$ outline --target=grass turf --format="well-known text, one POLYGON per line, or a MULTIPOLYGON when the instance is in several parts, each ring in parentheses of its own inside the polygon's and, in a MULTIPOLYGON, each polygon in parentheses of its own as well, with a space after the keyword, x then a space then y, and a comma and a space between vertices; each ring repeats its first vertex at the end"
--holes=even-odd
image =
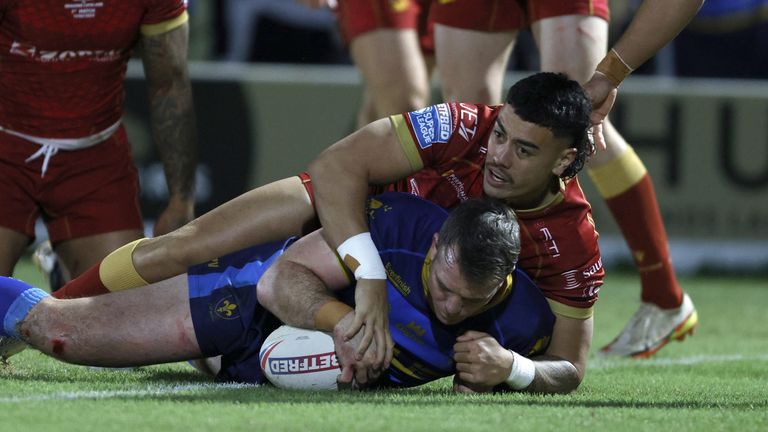
MULTIPOLYGON (((28 349, 11 360, 11 365, 0 369, 0 431, 180 431, 203 430, 246 431, 319 430, 412 431, 586 430, 635 431, 765 430, 768 423, 768 341, 764 324, 765 308, 768 303, 768 281, 764 279, 708 277, 682 280, 699 311, 700 325, 694 337, 681 343, 672 343, 650 360, 605 359, 592 355, 586 380, 576 393, 552 396, 517 394, 465 396, 450 393, 450 380, 442 380, 420 388, 396 391, 332 393, 289 392, 272 388, 234 385, 215 385, 183 363, 140 368, 136 370, 97 370, 61 363, 28 349)), ((638 281, 633 275, 610 273, 597 306, 593 352, 616 335, 637 307, 638 281)), ((25 264, 16 275, 31 282, 42 283, 35 271, 25 264)))

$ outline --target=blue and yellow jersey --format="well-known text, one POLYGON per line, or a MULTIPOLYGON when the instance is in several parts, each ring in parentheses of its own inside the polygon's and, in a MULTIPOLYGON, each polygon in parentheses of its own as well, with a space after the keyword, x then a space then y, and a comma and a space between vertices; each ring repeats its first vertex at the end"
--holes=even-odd
MULTIPOLYGON (((527 356, 543 352, 549 342, 555 318, 542 293, 524 272, 515 270, 512 288, 507 297, 479 315, 472 317, 457 325, 450 326, 440 323, 430 308, 423 275, 426 271, 425 261, 434 233, 438 232, 449 213, 438 206, 409 194, 388 193, 371 198, 367 207, 371 235, 385 266, 388 278, 388 297, 390 305, 390 329, 395 345, 393 361, 385 376, 383 385, 411 387, 456 373, 453 358, 453 346, 457 337, 467 331, 472 330, 488 333, 505 347, 527 356)), ((344 298, 352 298, 350 289, 344 298)))

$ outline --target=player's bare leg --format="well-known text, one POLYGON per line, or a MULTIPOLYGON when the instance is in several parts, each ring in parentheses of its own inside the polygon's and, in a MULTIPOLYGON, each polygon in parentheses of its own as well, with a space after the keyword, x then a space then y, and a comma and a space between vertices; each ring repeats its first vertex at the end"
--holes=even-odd
POLYGON ((156 238, 139 240, 119 248, 102 261, 68 284, 54 294, 57 298, 75 298, 91 296, 142 286, 184 273, 190 266, 205 262, 252 245, 270 242, 311 231, 316 225, 315 212, 301 177, 290 177, 252 190, 212 210, 171 233, 156 238))
POLYGON ((489 104, 499 104, 502 98, 504 76, 509 58, 518 32, 506 32, 490 33, 469 30, 435 24, 435 38, 436 62, 440 75, 443 96, 446 101, 459 101, 489 104))
POLYGON ((363 111, 358 118, 358 126, 362 126, 376 119, 424 107, 429 104, 429 73, 427 63, 422 54, 416 30, 410 29, 379 29, 363 34, 355 38, 350 45, 351 54, 364 79, 365 97, 369 105, 364 104, 362 109, 372 114, 373 118, 365 118, 363 111))
MULTIPOLYGON (((199 358, 201 354, 195 335, 190 313, 186 274, 146 287, 96 297, 66 300, 45 297, 32 307, 17 327, 19 335, 32 346, 49 355, 66 362, 95 366, 116 367, 143 365, 199 358)), ((6 290, 8 280, 0 280, 0 290, 6 290)))
POLYGON ((300 177, 289 177, 257 188, 237 197, 201 216, 182 227, 168 234, 140 242, 133 252, 133 264, 142 278, 148 282, 155 282, 186 272, 189 266, 205 262, 246 247, 278 240, 308 232, 316 228, 315 211, 300 177))
POLYGON ((62 264, 73 278, 78 276, 86 270, 99 262, 110 253, 123 245, 135 240, 143 237, 143 232, 139 230, 124 230, 76 238, 60 242, 52 246, 62 264))
POLYGON ((0 275, 4 276, 8 276, 12 275, 14 267, 20 258, 31 239, 22 233, 4 227, 0 227, 0 275))
MULTIPOLYGON (((633 253, 641 279, 643 304, 617 339, 602 351, 609 354, 637 356, 650 356, 672 339, 681 339, 684 334, 693 330, 697 322, 697 314, 689 297, 683 293, 676 278, 669 254, 667 238, 652 183, 643 163, 610 122, 606 121, 604 131, 607 149, 596 153, 588 165, 589 174, 612 213, 633 253)), ((532 29, 541 53, 542 70, 565 72, 573 79, 584 82, 590 77, 607 48, 608 24, 602 18, 586 16, 563 16, 544 19, 534 23, 532 29)))

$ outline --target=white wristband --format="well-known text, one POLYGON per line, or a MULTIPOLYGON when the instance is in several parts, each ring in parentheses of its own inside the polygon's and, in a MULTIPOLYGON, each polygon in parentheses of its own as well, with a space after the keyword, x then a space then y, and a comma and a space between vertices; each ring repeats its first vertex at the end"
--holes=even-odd
POLYGON ((511 388, 515 390, 521 390, 527 388, 532 382, 535 376, 535 365, 533 361, 509 349, 513 356, 512 370, 505 382, 511 388))
POLYGON ((365 279, 374 279, 383 280, 387 279, 386 272, 377 249, 372 240, 369 232, 364 232, 353 236, 344 241, 337 249, 338 253, 345 265, 353 271, 356 280, 365 279))

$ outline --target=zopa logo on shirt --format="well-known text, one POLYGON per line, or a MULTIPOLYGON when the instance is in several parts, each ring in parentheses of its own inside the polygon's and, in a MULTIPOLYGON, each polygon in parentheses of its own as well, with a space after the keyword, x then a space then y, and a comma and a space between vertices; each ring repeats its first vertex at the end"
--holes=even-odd
POLYGON ((71 50, 59 51, 38 49, 35 45, 14 41, 9 50, 10 54, 23 56, 44 63, 55 62, 87 58, 91 61, 98 62, 105 62, 114 61, 120 59, 122 55, 122 50, 71 50))
POLYGON ((434 143, 447 143, 452 133, 452 121, 450 109, 447 104, 443 103, 411 112, 407 114, 412 126, 417 142, 422 149, 426 149, 434 143))

